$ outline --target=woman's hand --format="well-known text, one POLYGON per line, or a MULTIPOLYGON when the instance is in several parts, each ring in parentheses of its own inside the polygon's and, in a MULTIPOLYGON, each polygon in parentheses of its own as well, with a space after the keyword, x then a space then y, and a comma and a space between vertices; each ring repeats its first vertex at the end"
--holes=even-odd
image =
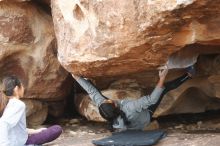
POLYGON ((27 128, 27 131, 29 135, 32 134, 40 133, 42 131, 47 129, 48 128, 43 128, 35 129, 31 129, 27 128))

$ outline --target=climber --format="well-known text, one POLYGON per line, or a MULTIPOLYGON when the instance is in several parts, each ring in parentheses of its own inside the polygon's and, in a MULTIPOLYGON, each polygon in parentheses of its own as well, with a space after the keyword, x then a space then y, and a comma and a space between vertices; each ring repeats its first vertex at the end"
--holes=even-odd
POLYGON ((19 99, 23 97, 24 93, 24 89, 23 85, 19 79, 17 77, 13 76, 9 76, 5 78, 4 78, 2 82, 2 87, 3 87, 0 93, 0 131, 1 129, 0 136, 0 145, 3 146, 14 146, 35 145, 39 145, 52 141, 57 138, 59 137, 62 132, 62 128, 58 125, 55 125, 48 128, 43 128, 35 130, 33 129, 27 129, 26 127, 26 123, 25 104, 19 99))
POLYGON ((180 77, 174 80, 164 83, 168 70, 167 68, 163 70, 159 71, 159 80, 155 88, 151 94, 147 95, 135 100, 128 100, 126 99, 118 101, 111 100, 111 99, 106 97, 100 93, 101 92, 97 90, 94 85, 85 79, 79 76, 72 74, 73 78, 80 84, 89 95, 93 102, 95 103, 99 110, 100 115, 109 122, 112 131, 115 129, 125 130, 128 129, 143 129, 146 125, 150 123, 152 116, 160 103, 163 97, 167 92, 176 88, 189 79, 195 74, 195 70, 194 66, 189 66, 191 67, 186 68, 186 73, 180 77))

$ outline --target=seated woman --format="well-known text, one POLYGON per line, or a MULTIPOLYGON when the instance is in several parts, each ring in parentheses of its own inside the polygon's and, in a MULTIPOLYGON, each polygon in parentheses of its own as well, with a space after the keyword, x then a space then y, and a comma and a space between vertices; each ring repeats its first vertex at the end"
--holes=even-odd
POLYGON ((157 108, 162 99, 163 96, 169 91, 178 87, 183 83, 190 78, 191 78, 191 76, 190 72, 194 71, 193 65, 192 67, 188 68, 189 72, 174 80, 166 83, 164 85, 164 81, 166 76, 168 72, 168 69, 159 72, 159 78, 160 78, 153 92, 149 95, 147 95, 135 100, 130 100, 126 99, 118 101, 114 101, 104 96, 95 88, 93 84, 83 78, 76 75, 72 75, 75 79, 86 91, 89 95, 93 102, 95 103, 99 110, 100 115, 109 122, 111 126, 110 130, 117 129, 125 130, 126 129, 143 129, 146 125, 150 123, 153 114, 157 108))
POLYGON ((24 88, 21 82, 17 77, 13 76, 9 76, 9 77, 4 78, 2 84, 2 89, 0 99, 0 131, 1 129, 0 136, 0 145, 3 146, 13 146, 36 145, 40 145, 54 140, 59 137, 62 132, 62 128, 60 126, 56 125, 52 126, 48 128, 36 130, 26 129, 26 121, 25 104, 20 100, 19 100, 24 94, 24 88))

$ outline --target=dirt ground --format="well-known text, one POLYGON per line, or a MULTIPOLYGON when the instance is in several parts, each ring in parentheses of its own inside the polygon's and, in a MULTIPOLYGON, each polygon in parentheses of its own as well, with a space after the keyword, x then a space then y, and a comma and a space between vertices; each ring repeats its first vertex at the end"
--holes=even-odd
MULTIPOLYGON (((220 144, 220 135, 219 133, 215 133, 197 134, 190 134, 182 133, 176 132, 178 133, 168 133, 168 136, 160 141, 159 143, 154 146, 219 146, 220 144)), ((82 136, 77 134, 78 135, 73 135, 67 132, 65 132, 60 138, 53 142, 49 144, 46 144, 46 146, 95 146, 90 142, 94 139, 98 139, 103 137, 109 134, 104 133, 102 134, 98 134, 94 135, 89 133, 83 134, 82 136)))
MULTIPOLYGON (((178 130, 172 132, 168 130, 169 131, 167 137, 161 140, 156 146, 219 146, 220 144, 220 133, 216 133, 215 131, 210 131, 206 133, 202 132, 194 133, 186 133, 182 131, 178 131, 178 130)), ((95 128, 91 128, 90 126, 83 126, 79 128, 76 129, 78 130, 70 130, 68 126, 64 128, 64 133, 62 134, 60 138, 53 142, 45 145, 48 146, 94 146, 91 142, 92 140, 101 138, 105 136, 110 135, 110 133, 102 129, 98 129, 99 125, 98 127, 97 124, 95 128)))
MULTIPOLYGON (((183 116, 171 118, 164 118, 157 120, 159 127, 167 132, 167 136, 154 146, 220 146, 220 115, 218 118, 218 114, 213 115, 199 117, 191 116, 190 121, 189 118, 183 116)), ((64 131, 62 135, 56 140, 52 142, 44 145, 47 146, 95 146, 91 142, 93 140, 102 138, 111 134, 106 128, 106 124, 101 123, 89 122, 84 119, 63 119, 58 123, 63 126, 64 131)), ((157 127, 152 127, 155 128, 157 127)))

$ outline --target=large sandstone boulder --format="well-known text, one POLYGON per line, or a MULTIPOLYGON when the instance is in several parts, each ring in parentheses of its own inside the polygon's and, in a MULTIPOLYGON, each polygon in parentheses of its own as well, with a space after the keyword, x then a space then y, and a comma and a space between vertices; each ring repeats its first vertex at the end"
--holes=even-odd
POLYGON ((23 101, 25 102, 26 108, 27 124, 30 126, 34 126, 42 124, 46 119, 48 114, 48 106, 46 102, 44 102, 36 100, 24 99, 23 101))
MULTIPOLYGON (((156 112, 154 116, 191 112, 195 113, 218 108, 219 110, 220 104, 218 103, 219 93, 219 71, 215 70, 219 68, 218 57, 220 53, 220 6, 219 0, 159 0, 155 1, 151 0, 122 0, 118 1, 106 0, 105 1, 95 0, 91 1, 87 0, 72 1, 66 0, 51 0, 53 18, 58 46, 58 58, 63 67, 71 73, 79 74, 86 77, 90 77, 94 79, 96 84, 104 95, 108 91, 110 97, 116 97, 115 93, 120 92, 121 88, 115 88, 113 93, 109 85, 116 80, 129 79, 135 79, 140 86, 140 90, 143 85, 147 92, 144 94, 149 94, 151 90, 155 85, 158 79, 156 68, 161 65, 165 64, 167 60, 171 61, 172 68, 182 68, 194 63, 199 60, 196 66, 198 70, 196 76, 179 88, 167 94, 156 112)), ((87 95, 76 95, 76 105, 81 114, 92 120, 100 120, 95 113, 97 110, 92 104, 87 95)), ((180 70, 172 70, 169 75, 168 80, 172 79, 184 72, 180 70)), ((125 87, 124 92, 129 91, 125 87)), ((134 99, 140 96, 134 95, 134 99)))
MULTIPOLYGON (((1 71, 0 74, 0 78, 1 78, 7 75, 15 75, 19 77, 23 82, 26 91, 24 99, 34 99, 33 103, 35 103, 35 100, 52 101, 64 100, 69 93, 69 89, 70 85, 68 80, 68 72, 65 71, 58 61, 56 56, 57 52, 56 47, 56 43, 51 16, 48 15, 36 5, 31 2, 15 3, 17 2, 0 2, 0 67, 1 71)), ((45 120, 45 115, 47 115, 47 107, 39 108, 41 106, 33 106, 34 108, 29 115, 33 115, 37 119, 39 115, 34 112, 37 112, 41 114, 43 119, 45 120), (41 109, 44 111, 43 113, 41 109)), ((31 105, 27 104, 27 108, 31 105)), ((37 120, 36 123, 40 123, 37 120)))
POLYGON ((61 88, 66 86, 64 82, 67 78, 68 74, 61 66, 57 60, 56 55, 55 37, 54 35, 51 18, 45 13, 30 3, 7 3, 1 2, 1 13, 0 30, 1 38, 0 48, 1 46, 0 63, 1 70, 0 77, 10 74, 14 74, 21 78, 24 83, 25 87, 28 92, 26 94, 26 98, 49 99, 62 99, 66 95, 66 91, 61 88))
MULTIPOLYGON (((52 13, 58 45, 58 58, 61 63, 69 72, 83 75, 88 77, 103 76, 110 76, 126 74, 148 70, 152 70, 167 61, 168 56, 180 49, 186 45, 197 43, 202 44, 218 45, 220 42, 220 29, 219 25, 220 19, 220 9, 219 0, 159 0, 155 1, 151 0, 119 0, 121 1, 107 0, 103 1, 97 0, 92 1, 86 0, 73 1, 65 0, 52 0, 52 13)), ((200 49, 199 52, 193 52, 197 54, 203 49, 200 49)))

